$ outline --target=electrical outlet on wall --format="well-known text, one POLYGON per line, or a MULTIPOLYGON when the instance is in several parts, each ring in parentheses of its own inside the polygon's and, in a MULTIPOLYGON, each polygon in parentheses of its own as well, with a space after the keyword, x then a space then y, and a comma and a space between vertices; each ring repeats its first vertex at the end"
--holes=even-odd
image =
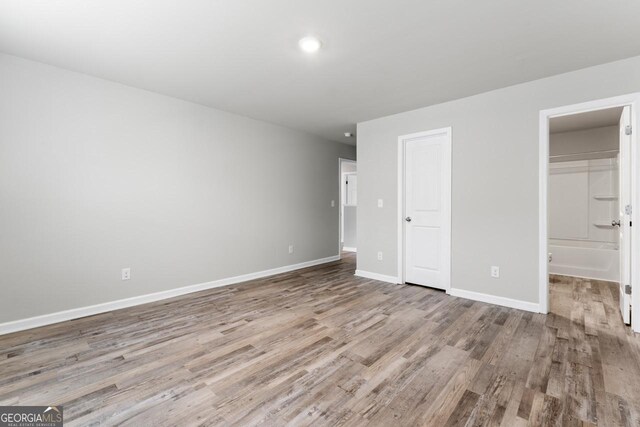
POLYGON ((289 254, 293 254, 294 252, 294 245, 292 244, 291 243, 288 247, 288 252, 289 254))
POLYGON ((378 208, 382 208, 383 206, 383 199, 378 199, 377 204, 378 208))
POLYGON ((123 268, 121 271, 121 280, 130 280, 131 276, 131 268, 123 268))
POLYGON ((377 258, 379 261, 383 260, 383 254, 382 252, 378 252, 377 254, 377 258))
POLYGON ((335 207, 335 200, 331 200, 331 207, 335 207))
POLYGON ((498 266, 492 266, 491 269, 491 277, 495 278, 499 278, 500 274, 500 270, 498 266))

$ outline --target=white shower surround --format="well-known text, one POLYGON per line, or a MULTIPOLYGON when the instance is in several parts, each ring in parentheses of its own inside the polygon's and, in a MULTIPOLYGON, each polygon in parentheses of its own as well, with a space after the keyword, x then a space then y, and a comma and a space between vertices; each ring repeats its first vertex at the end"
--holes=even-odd
POLYGON ((618 282, 620 277, 620 269, 617 228, 611 226, 611 220, 618 217, 618 173, 617 160, 613 158, 559 162, 550 164, 549 190, 549 252, 550 256, 549 273, 577 277, 618 282))

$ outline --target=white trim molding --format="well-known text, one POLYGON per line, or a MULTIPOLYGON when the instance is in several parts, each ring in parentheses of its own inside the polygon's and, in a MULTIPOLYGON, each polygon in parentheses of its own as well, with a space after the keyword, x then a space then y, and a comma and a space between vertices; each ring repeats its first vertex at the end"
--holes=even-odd
POLYGON ((452 296, 498 305, 506 307, 513 308, 538 313, 540 309, 539 304, 525 301, 475 292, 461 289, 451 288, 448 293, 452 296))
POLYGON ((342 248, 343 251, 348 252, 357 252, 357 249, 354 247, 346 247, 346 246, 342 248))
MULTIPOLYGON (((556 117, 630 105, 632 110, 632 146, 631 150, 632 164, 631 170, 633 184, 639 182, 640 174, 640 150, 637 146, 640 142, 639 132, 637 130, 640 123, 640 93, 630 94, 543 110, 539 114, 539 247, 538 258, 539 266, 538 270, 539 298, 539 308, 541 313, 547 313, 549 305, 548 280, 548 206, 549 142, 549 119, 556 117)), ((640 313, 640 255, 640 227, 631 227, 631 240, 632 244, 631 253, 632 313, 640 313)), ((631 219, 633 223, 640 224, 640 184, 632 188, 632 209, 631 219)), ((640 316, 636 315, 632 317, 632 329, 636 332, 640 332, 640 316)))
POLYGON ((236 284, 305 268, 340 260, 340 255, 336 255, 324 258, 247 274, 168 290, 99 304, 62 311, 0 324, 0 335, 21 331, 93 315, 167 299, 200 291, 236 284))
POLYGON ((394 276, 390 276, 361 270, 355 270, 355 276, 370 279, 376 280, 389 283, 396 284, 398 283, 398 278, 394 276))

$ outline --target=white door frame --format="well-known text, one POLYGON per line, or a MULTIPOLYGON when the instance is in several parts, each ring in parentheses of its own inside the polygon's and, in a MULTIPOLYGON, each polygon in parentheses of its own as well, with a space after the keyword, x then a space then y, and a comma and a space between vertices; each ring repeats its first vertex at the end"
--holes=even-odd
POLYGON ((339 188, 339 199, 337 200, 338 216, 339 221, 338 222, 339 233, 338 246, 338 256, 341 260, 342 248, 342 243, 343 225, 344 215, 342 201, 344 196, 343 193, 343 179, 342 166, 343 162, 346 163, 353 163, 357 165, 357 160, 355 160, 344 158, 338 158, 338 166, 339 188))
MULTIPOLYGON (((403 284, 405 275, 404 268, 404 229, 405 225, 404 216, 405 172, 405 146, 406 142, 413 139, 442 134, 446 135, 448 140, 446 157, 451 163, 452 159, 451 151, 452 149, 452 127, 446 127, 427 131, 414 133, 398 137, 398 169, 397 232, 397 279, 399 284, 403 284)), ((445 214, 446 232, 444 233, 446 250, 444 255, 446 255, 445 267, 443 267, 445 290, 448 294, 451 288, 451 181, 452 171, 450 162, 447 182, 443 182, 443 187, 447 189, 445 199, 445 214)))
MULTIPOLYGON (((640 156, 638 129, 638 110, 640 106, 640 92, 631 94, 596 100, 549 109, 541 110, 539 114, 539 302, 540 312, 546 314, 549 306, 548 277, 548 209, 547 205, 548 189, 549 157, 549 119, 556 117, 630 105, 632 110, 632 124, 631 171, 633 183, 638 183, 639 174, 640 156)), ((632 308, 634 315, 632 319, 632 329, 640 333, 640 261, 639 257, 640 253, 640 185, 635 185, 632 191, 632 210, 631 221, 637 225, 631 228, 631 258, 632 308)))

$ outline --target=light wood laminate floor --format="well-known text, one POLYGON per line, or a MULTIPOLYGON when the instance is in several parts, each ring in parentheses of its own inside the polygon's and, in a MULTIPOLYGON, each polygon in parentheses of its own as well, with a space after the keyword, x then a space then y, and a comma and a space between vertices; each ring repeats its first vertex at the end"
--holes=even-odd
POLYGON ((573 279, 551 285, 553 313, 547 316, 467 300, 418 286, 400 286, 354 277, 354 255, 349 255, 342 261, 233 286, 221 288, 0 337, 0 405, 64 405, 66 425, 311 425, 441 426, 446 425, 640 425, 640 340, 621 324, 613 283, 573 279))

